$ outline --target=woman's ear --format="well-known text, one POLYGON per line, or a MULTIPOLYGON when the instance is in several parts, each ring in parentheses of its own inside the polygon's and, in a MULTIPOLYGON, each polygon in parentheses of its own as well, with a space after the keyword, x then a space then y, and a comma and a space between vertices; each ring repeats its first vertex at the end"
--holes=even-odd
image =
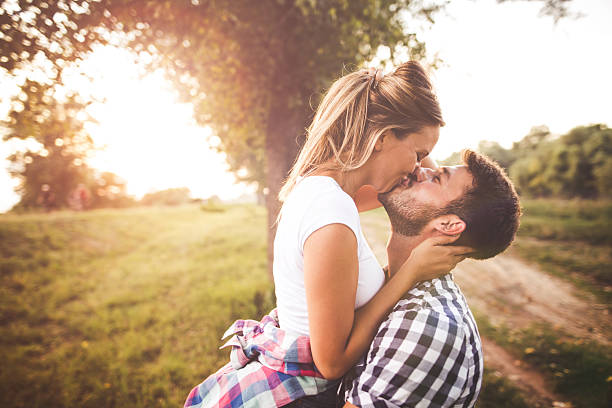
POLYGON ((391 130, 388 130, 379 136, 376 142, 373 150, 378 152, 382 150, 385 143, 386 138, 390 137, 391 130))
POLYGON ((461 233, 465 230, 466 226, 465 222, 456 215, 452 214, 447 214, 439 217, 434 220, 434 228, 439 232, 444 235, 456 235, 461 233))
POLYGON ((374 150, 374 151, 379 152, 382 150, 384 137, 386 137, 385 136, 384 132, 377 140, 375 143, 374 150))

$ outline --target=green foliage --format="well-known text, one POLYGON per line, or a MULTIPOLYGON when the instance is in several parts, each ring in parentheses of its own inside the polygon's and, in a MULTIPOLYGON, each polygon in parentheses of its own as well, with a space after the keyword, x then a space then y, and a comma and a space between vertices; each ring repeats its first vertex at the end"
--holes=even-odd
POLYGON ((510 169, 510 175, 516 183, 519 190, 522 194, 534 196, 579 197, 605 197, 610 195, 610 190, 606 188, 610 177, 602 168, 606 166, 607 161, 612 155, 612 130, 603 125, 594 125, 585 127, 578 127, 557 139, 551 140, 544 140, 536 145, 531 152, 523 150, 517 152, 517 159, 510 169))
POLYGON ((277 167, 275 177, 280 181, 292 162, 312 112, 310 102, 317 102, 317 94, 339 75, 344 66, 354 69, 375 56, 379 46, 390 47, 392 58, 398 49, 406 51, 403 57, 424 58, 424 44, 408 31, 402 13, 422 16, 430 20, 443 3, 426 3, 419 0, 352 1, 340 0, 328 1, 280 0, 216 2, 204 1, 135 1, 115 0, 72 3, 56 2, 33 4, 26 0, 17 0, 13 6, 3 3, 0 23, 7 24, 0 41, 3 58, 1 66, 11 72, 32 62, 37 52, 42 52, 58 74, 67 61, 77 60, 90 50, 93 43, 112 43, 111 31, 123 31, 133 51, 154 55, 152 64, 165 68, 167 73, 176 80, 186 99, 194 103, 199 123, 212 126, 222 141, 220 148, 226 152, 232 170, 246 169, 241 178, 264 185, 268 150, 272 149, 279 155, 268 165, 277 167))
POLYGON ((2 34, 0 38, 0 66, 10 72, 24 67, 35 59, 40 57, 53 62, 55 66, 51 68, 54 77, 67 62, 77 61, 82 54, 91 50, 91 45, 98 41, 105 41, 107 34, 103 30, 91 29, 92 22, 101 20, 103 10, 95 7, 96 1, 87 0, 79 2, 66 1, 15 0, 15 1, 0 1, 0 24, 2 28, 2 34))
POLYGON ((166 205, 173 206, 185 204, 191 202, 190 191, 188 188, 185 187, 181 188, 174 188, 148 193, 142 198, 140 202, 145 205, 166 205))
POLYGON ((167 0, 155 2, 135 1, 112 1, 105 4, 112 16, 122 23, 124 31, 137 33, 129 45, 138 51, 152 46, 165 58, 160 62, 177 80, 186 98, 194 101, 199 122, 212 126, 222 142, 219 148, 227 154, 231 170, 246 169, 241 179, 258 182, 261 189, 267 184, 274 196, 278 187, 266 179, 266 172, 274 172, 274 180, 281 180, 292 163, 312 114, 312 105, 317 105, 319 92, 329 85, 331 81, 341 75, 343 67, 354 68, 373 58, 381 45, 389 47, 392 52, 403 47, 411 57, 424 58, 424 45, 408 32, 400 13, 424 14, 430 17, 439 6, 424 6, 422 2, 403 0, 375 2, 369 0, 295 1, 266 0, 254 3, 247 0, 227 2, 179 2, 167 0))
POLYGON ((84 213, 56 212, 49 214, 3 215, 0 219, 0 359, 0 407, 65 407, 136 406, 176 407, 183 403, 190 389, 227 362, 227 350, 218 350, 222 333, 237 318, 259 318, 273 307, 274 299, 266 271, 265 209, 251 205, 227 206, 224 213, 205 213, 195 206, 97 210, 84 213))
POLYGON ((567 280, 593 293, 604 304, 612 308, 612 271, 610 267, 612 263, 612 202, 606 201, 572 200, 573 201, 544 199, 534 200, 522 199, 523 213, 518 238, 511 249, 522 258, 538 263, 546 271, 567 280))
MULTIPOLYGON (((583 198, 608 197, 612 196, 612 130, 604 124, 576 127, 565 135, 554 139, 547 127, 543 126, 534 127, 523 139, 513 144, 512 148, 504 149, 497 142, 481 141, 477 150, 498 162, 509 174, 519 192, 524 196, 538 197, 583 198)), ((442 161, 442 164, 458 164, 460 160, 460 153, 453 153, 450 157, 442 161)))
POLYGON ((543 239, 570 241, 581 241, 595 245, 612 245, 612 202, 608 200, 595 201, 585 200, 559 200, 543 199, 537 200, 521 199, 524 214, 519 230, 519 236, 528 236, 543 239))
POLYGON ((483 376, 482 388, 476 406, 478 408, 530 408, 530 405, 525 401, 525 397, 521 391, 517 388, 507 379, 502 376, 497 372, 485 368, 483 376))
POLYGON ((588 342, 565 335, 560 328, 553 328, 548 325, 542 324, 534 325, 524 330, 513 330, 504 326, 495 326, 491 324, 482 316, 477 316, 478 326, 482 335, 493 340, 512 352, 519 359, 528 363, 547 375, 548 379, 553 383, 555 392, 570 399, 577 408, 604 408, 609 406, 610 383, 607 379, 612 371, 612 348, 593 342, 588 342))
POLYGON ((4 136, 4 140, 16 139, 29 142, 29 147, 15 153, 8 158, 11 163, 10 173, 21 180, 17 190, 21 196, 20 205, 24 207, 43 206, 47 208, 57 208, 67 206, 70 193, 88 176, 83 161, 94 143, 84 130, 82 122, 76 119, 77 114, 85 107, 76 95, 70 95, 61 104, 53 98, 53 88, 48 85, 41 85, 33 81, 27 80, 21 93, 13 101, 14 107, 8 120, 2 124, 9 130, 4 136))
POLYGON ((49 84, 43 84, 27 79, 20 94, 12 100, 13 107, 8 119, 0 123, 6 130, 3 139, 9 141, 21 141, 24 147, 10 156, 10 173, 20 181, 17 190, 21 197, 15 210, 25 210, 33 208, 43 208, 47 210, 69 207, 77 210, 113 206, 127 206, 132 204, 132 200, 127 197, 125 182, 112 173, 106 172, 97 172, 87 166, 85 161, 93 148, 92 140, 78 115, 83 115, 86 104, 75 94, 69 94, 60 100, 55 97, 55 88, 49 84))
POLYGON ((485 141, 481 141, 478 146, 477 151, 488 156, 492 158, 503 168, 507 171, 516 159, 516 154, 513 150, 504 149, 499 143, 495 142, 485 141))

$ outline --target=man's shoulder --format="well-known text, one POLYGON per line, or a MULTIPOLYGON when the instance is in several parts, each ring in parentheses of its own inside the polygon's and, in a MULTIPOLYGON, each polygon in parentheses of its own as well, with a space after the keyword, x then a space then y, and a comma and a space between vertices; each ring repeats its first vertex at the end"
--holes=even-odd
POLYGON ((458 286, 454 282, 451 276, 441 279, 436 279, 432 281, 423 282, 406 293, 404 297, 397 302, 393 310, 386 319, 388 320, 406 318, 410 318, 416 311, 420 314, 431 315, 443 320, 454 321, 455 324, 462 325, 466 319, 466 315, 470 317, 471 313, 466 300, 458 286))
POLYGON ((480 341, 475 337, 479 337, 477 327, 472 314, 460 290, 450 278, 442 281, 426 282, 409 291, 407 296, 397 302, 393 310, 381 324, 370 349, 370 353, 376 353, 392 347, 398 347, 424 350, 420 346, 429 342, 434 342, 434 349, 447 350, 448 346, 457 347, 466 342, 480 341))
POLYGON ((381 325, 364 359, 347 378, 346 398, 350 402, 362 407, 389 406, 393 407, 422 405, 427 406, 448 406, 447 401, 458 401, 466 391, 466 385, 470 380, 470 368, 475 350, 470 346, 471 340, 469 328, 453 314, 431 308, 424 303, 408 299, 400 302, 398 306, 381 325))
MULTIPOLYGON (((458 314, 450 311, 434 307, 430 304, 419 299, 402 299, 396 305, 394 309, 380 326, 375 339, 390 338, 394 338, 394 343, 403 342, 418 342, 423 336, 434 338, 443 343, 455 343, 457 339, 465 336, 465 323, 464 319, 458 317, 458 314)), ((392 342, 386 342, 388 345, 392 342)))
POLYGON ((460 400, 473 401, 479 391, 482 367, 482 353, 479 336, 473 317, 461 292, 450 277, 439 281, 426 282, 409 291, 408 296, 398 302, 385 321, 381 324, 368 352, 361 363, 357 365, 345 379, 347 401, 362 407, 391 406, 428 406, 437 407, 448 406, 460 400))

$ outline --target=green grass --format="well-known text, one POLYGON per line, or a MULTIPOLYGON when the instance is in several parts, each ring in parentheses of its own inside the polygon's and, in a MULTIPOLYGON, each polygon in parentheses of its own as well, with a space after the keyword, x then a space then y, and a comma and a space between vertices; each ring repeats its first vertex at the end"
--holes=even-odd
POLYGON ((609 309, 612 309, 612 252, 609 247, 589 245, 581 242, 550 241, 519 237, 510 249, 509 253, 538 264, 541 269, 570 282, 576 286, 594 294, 598 300, 609 309))
POLYGON ((258 318, 272 306, 271 286, 267 277, 265 209, 253 206, 226 207, 223 212, 206 212, 195 206, 175 208, 140 208, 79 213, 62 212, 49 214, 0 217, 0 338, 0 407, 21 407, 180 406, 193 386, 227 361, 227 351, 219 351, 221 333, 237 318, 258 318))
MULTIPOLYGON (((84 213, 65 212, 0 216, 0 388, 0 407, 86 407, 142 405, 165 407, 181 405, 190 389, 227 361, 227 351, 219 351, 221 333, 237 318, 258 318, 273 306, 273 295, 266 268, 266 217, 264 208, 249 205, 204 207, 195 205, 175 208, 137 208, 118 210, 101 210, 84 213)), ((526 406, 520 392, 506 380, 486 371, 479 408, 526 406)), ((387 221, 381 216, 379 235, 386 236, 387 221)))
POLYGON ((612 246, 612 201, 606 200, 599 201, 579 200, 559 200, 541 199, 537 200, 521 199, 524 214, 521 220, 521 225, 519 231, 519 236, 531 237, 548 240, 567 241, 580 241, 594 245, 603 245, 612 246))
POLYGON ((503 325, 493 326, 483 314, 475 313, 481 335, 491 339, 508 350, 518 359, 528 363, 546 376, 556 393, 567 398, 578 408, 606 408, 610 406, 612 395, 612 383, 609 378, 612 374, 612 349, 594 342, 589 342, 571 337, 559 330, 555 330, 547 324, 534 324, 528 328, 520 330, 513 330, 503 325))
POLYGON ((601 302, 612 308, 612 201, 562 200, 522 200, 524 213, 518 235, 511 253, 538 264, 543 270, 570 281, 577 286, 587 290, 596 295, 601 302))
POLYGON ((483 375, 483 381, 476 408, 529 408, 531 407, 527 401, 523 392, 516 387, 507 379, 498 373, 489 369, 485 368, 483 375))

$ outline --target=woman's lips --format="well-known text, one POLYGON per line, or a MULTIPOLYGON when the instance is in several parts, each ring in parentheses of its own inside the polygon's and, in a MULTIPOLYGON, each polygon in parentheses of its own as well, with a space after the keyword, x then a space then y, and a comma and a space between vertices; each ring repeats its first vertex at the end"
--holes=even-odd
POLYGON ((400 187, 403 189, 409 188, 412 184, 413 178, 412 180, 412 175, 408 176, 405 176, 401 177, 397 183, 389 190, 386 192, 381 194, 386 194, 391 192, 400 187))

